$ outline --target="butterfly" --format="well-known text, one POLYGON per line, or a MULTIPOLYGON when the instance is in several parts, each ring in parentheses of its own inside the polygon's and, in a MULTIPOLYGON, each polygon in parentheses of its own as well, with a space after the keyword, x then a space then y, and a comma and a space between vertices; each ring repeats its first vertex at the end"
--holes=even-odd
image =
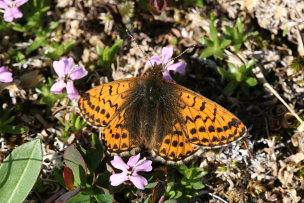
POLYGON ((155 159, 168 164, 179 164, 188 161, 193 157, 202 153, 204 148, 218 148, 240 139, 246 134, 246 127, 236 116, 218 104, 197 93, 178 84, 166 81, 163 77, 160 65, 155 64, 147 76, 124 79, 108 83, 94 88, 86 92, 79 100, 79 107, 82 115, 91 125, 99 127, 103 127, 102 136, 109 153, 113 155, 123 155, 128 154, 132 151, 138 151, 141 149, 147 149, 155 159))

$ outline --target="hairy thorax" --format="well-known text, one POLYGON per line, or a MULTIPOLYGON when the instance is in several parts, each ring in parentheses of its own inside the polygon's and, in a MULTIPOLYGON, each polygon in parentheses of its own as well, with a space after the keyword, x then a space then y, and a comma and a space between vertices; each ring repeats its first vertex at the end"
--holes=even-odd
POLYGON ((131 136, 144 148, 151 149, 155 147, 156 143, 160 143, 164 136, 169 133, 168 130, 174 123, 178 115, 177 109, 173 107, 177 105, 177 96, 173 90, 170 84, 163 79, 161 75, 157 75, 156 73, 152 73, 147 76, 146 80, 141 80, 137 83, 133 89, 126 103, 129 104, 129 107, 125 114, 126 124, 126 128, 131 132, 131 136))

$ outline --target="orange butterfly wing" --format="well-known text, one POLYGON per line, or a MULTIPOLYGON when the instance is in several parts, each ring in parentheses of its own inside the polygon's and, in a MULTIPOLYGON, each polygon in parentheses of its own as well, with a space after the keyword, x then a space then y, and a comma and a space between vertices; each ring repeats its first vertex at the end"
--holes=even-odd
POLYGON ((224 146, 245 136, 247 131, 245 126, 237 117, 221 106, 197 93, 177 84, 169 83, 174 87, 175 93, 179 96, 177 109, 178 108, 180 115, 175 116, 178 118, 173 126, 171 131, 162 140, 162 142, 153 149, 152 154, 159 160, 172 164, 181 163, 190 159, 195 155, 202 153, 202 148, 216 148, 224 146))
POLYGON ((129 154, 132 149, 136 150, 139 149, 135 143, 136 143, 131 137, 130 132, 125 127, 125 116, 124 118, 125 113, 125 109, 124 109, 114 118, 111 121, 107 127, 103 130, 102 137, 105 142, 107 146, 107 150, 112 154, 121 154, 119 155, 129 154))
POLYGON ((141 78, 139 77, 135 78, 125 79, 108 83, 94 88, 86 92, 79 100, 79 105, 80 111, 83 117, 91 124, 98 127, 105 127, 105 128, 102 134, 102 137, 106 143, 109 152, 118 154, 122 152, 128 151, 136 147, 131 139, 130 134, 128 130, 124 128, 124 114, 126 107, 126 101, 131 90, 141 78))
POLYGON ((163 139, 161 143, 157 143, 156 145, 152 150, 152 156, 156 158, 157 160, 170 164, 177 164, 181 163, 190 159, 193 155, 201 153, 201 150, 199 146, 194 145, 190 143, 181 124, 182 123, 176 122, 171 130, 171 133, 167 134, 163 139))
POLYGON ((132 78, 111 82, 94 88, 86 92, 79 100, 79 105, 80 111, 83 117, 91 124, 98 127, 103 127, 108 126, 110 121, 115 117, 118 110, 121 109, 127 98, 131 88, 133 87, 138 79, 132 78))
POLYGON ((237 117, 227 110, 218 104, 197 93, 177 84, 172 84, 177 87, 175 92, 180 96, 179 107, 183 121, 184 121, 185 125, 183 126, 188 138, 191 143, 201 146, 205 148, 216 148, 224 146, 243 137, 247 131, 246 127, 237 117))

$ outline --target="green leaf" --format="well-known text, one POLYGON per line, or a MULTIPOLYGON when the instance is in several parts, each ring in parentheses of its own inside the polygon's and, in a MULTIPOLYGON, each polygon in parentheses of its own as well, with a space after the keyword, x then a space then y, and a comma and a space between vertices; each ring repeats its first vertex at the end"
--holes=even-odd
POLYGON ((254 61, 253 59, 249 61, 246 65, 246 71, 244 73, 246 76, 250 74, 251 73, 253 68, 255 64, 255 59, 254 61))
POLYGON ((73 40, 65 44, 61 44, 55 41, 54 41, 47 47, 48 53, 44 55, 52 59, 58 59, 68 52, 70 52, 69 51, 75 43, 75 40, 73 40))
POLYGON ((189 180, 185 177, 184 176, 181 180, 181 184, 184 185, 188 185, 189 184, 189 180))
POLYGON ((238 67, 235 65, 231 63, 228 63, 229 72, 232 72, 230 73, 235 74, 237 71, 238 73, 238 67))
POLYGON ((41 169, 42 159, 42 152, 41 143, 40 139, 35 139, 16 148, 4 161, 0 168, 0 202, 11 203, 22 203, 30 192, 36 181, 41 169))
MULTIPOLYGON (((104 146, 102 145, 100 140, 96 134, 94 132, 92 135, 92 141, 93 145, 97 148, 95 149, 103 150, 104 146)), ((103 153, 102 151, 101 153, 103 153)))
POLYGON ((155 187, 158 183, 159 182, 151 182, 153 183, 150 183, 144 187, 147 189, 150 189, 155 187))
POLYGON ((46 44, 47 42, 47 37, 46 35, 44 36, 37 37, 35 41, 31 43, 31 45, 27 48, 25 52, 27 56, 28 54, 29 56, 29 54, 37 49, 42 46, 46 44))
POLYGON ((207 58, 213 55, 213 48, 211 47, 209 47, 205 49, 200 56, 202 58, 207 58))
POLYGON ((209 40, 210 39, 205 39, 204 41, 208 47, 212 47, 215 46, 213 41, 209 40))
POLYGON ((123 42, 123 40, 119 39, 117 39, 113 45, 111 46, 113 47, 107 47, 103 48, 98 46, 96 47, 98 55, 100 56, 100 58, 97 63, 97 64, 106 68, 111 68, 111 64, 114 63, 115 59, 115 55, 116 55, 123 42))
POLYGON ((222 42, 221 43, 219 47, 220 49, 224 49, 225 48, 229 45, 231 44, 231 40, 225 40, 222 42))
POLYGON ((235 74, 235 78, 238 83, 241 83, 243 81, 244 77, 244 75, 240 72, 236 72, 235 74))
POLYGON ((289 27, 287 27, 283 30, 283 34, 282 34, 284 38, 286 36, 289 31, 289 27))
POLYGON ((119 39, 117 39, 114 44, 110 49, 110 53, 109 53, 110 55, 110 59, 113 59, 113 61, 116 54, 121 46, 123 42, 123 40, 119 39))
POLYGON ((217 170, 219 172, 228 172, 228 168, 226 167, 218 167, 217 170))
POLYGON ((191 184, 195 190, 200 190, 204 188, 205 186, 202 182, 198 181, 197 182, 191 183, 191 184))
POLYGON ((245 64, 244 64, 240 66, 238 72, 242 74, 246 75, 246 72, 247 68, 245 64))
POLYGON ((72 144, 65 150, 64 155, 64 161, 67 167, 68 167, 73 171, 74 179, 74 185, 80 186, 79 185, 85 184, 84 178, 85 180, 87 173, 87 166, 83 158, 81 153, 78 150, 74 144, 72 144))
POLYGON ((55 180, 63 187, 64 187, 66 186, 65 181, 62 174, 62 170, 57 168, 55 168, 53 173, 54 175, 55 180))
POLYGON ((217 67, 217 69, 221 76, 228 79, 229 78, 230 79, 231 78, 232 79, 233 78, 233 74, 232 74, 229 72, 220 67, 217 67))
POLYGON ((184 164, 177 167, 178 172, 179 172, 183 175, 185 176, 188 172, 189 168, 184 164))
POLYGON ((193 168, 194 172, 193 177, 193 179, 199 179, 206 175, 207 174, 209 173, 202 168, 196 167, 197 168, 193 168))
POLYGON ((223 59, 225 55, 223 51, 224 50, 218 49, 217 48, 214 52, 214 56, 220 59, 223 59))
POLYGON ((238 85, 238 83, 236 81, 232 80, 232 82, 231 80, 225 88, 224 91, 227 95, 231 95, 238 85))
POLYGON ((209 26, 210 32, 210 37, 213 42, 214 40, 216 44, 217 43, 219 39, 217 33, 218 35, 218 32, 214 24, 214 22, 212 19, 209 26))
POLYGON ((18 134, 23 134, 29 131, 28 130, 28 129, 24 127, 12 126, 8 126, 8 125, 6 126, 2 126, 0 130, 0 133, 18 134))
POLYGON ((96 200, 100 203, 110 203, 114 202, 114 198, 113 195, 109 194, 98 194, 96 195, 95 196, 96 200))
POLYGON ((89 170, 91 173, 92 174, 97 168, 101 163, 101 162, 103 155, 103 150, 95 148, 95 149, 93 148, 91 149, 87 152, 85 156, 86 156, 86 160, 89 170))
POLYGON ((174 199, 178 199, 179 198, 183 195, 182 191, 176 191, 174 198, 174 199))
POLYGON ((243 44, 250 36, 253 36, 257 33, 251 33, 245 34, 245 30, 242 18, 238 18, 234 27, 231 27, 225 26, 225 31, 226 29, 225 36, 226 38, 231 40, 235 52, 238 52, 243 44))
POLYGON ((203 0, 197 0, 196 2, 196 6, 201 8, 204 7, 204 3, 203 0))
POLYGON ((176 200, 167 200, 163 203, 178 203, 178 201, 176 200))
POLYGON ((247 67, 251 67, 255 65, 255 60, 254 59, 250 60, 247 64, 247 67))
POLYGON ((50 110, 58 100, 61 100, 66 97, 66 93, 62 94, 54 94, 50 92, 51 87, 54 83, 54 81, 50 78, 48 78, 48 84, 45 84, 38 88, 36 88, 36 92, 39 93, 40 97, 39 102, 40 104, 44 104, 47 105, 47 110, 50 111, 50 110))
POLYGON ((256 86, 258 83, 257 79, 252 77, 248 77, 246 80, 246 84, 248 84, 250 86, 256 86))

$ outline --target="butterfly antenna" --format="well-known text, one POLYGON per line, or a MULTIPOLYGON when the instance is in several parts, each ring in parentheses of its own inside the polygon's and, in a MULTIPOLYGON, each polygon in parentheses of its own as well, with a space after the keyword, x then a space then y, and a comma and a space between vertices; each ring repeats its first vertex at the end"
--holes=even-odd
POLYGON ((191 49, 195 48, 196 46, 197 45, 193 45, 189 47, 182 52, 178 55, 167 62, 164 66, 165 68, 167 65, 168 64, 172 61, 173 61, 178 58, 186 52, 187 52, 191 49))
POLYGON ((153 65, 149 58, 147 57, 145 53, 140 47, 137 42, 134 38, 132 34, 130 33, 128 29, 126 29, 126 32, 132 40, 134 43, 135 41, 135 43, 140 51, 141 51, 145 58, 150 64, 153 69, 153 65))

